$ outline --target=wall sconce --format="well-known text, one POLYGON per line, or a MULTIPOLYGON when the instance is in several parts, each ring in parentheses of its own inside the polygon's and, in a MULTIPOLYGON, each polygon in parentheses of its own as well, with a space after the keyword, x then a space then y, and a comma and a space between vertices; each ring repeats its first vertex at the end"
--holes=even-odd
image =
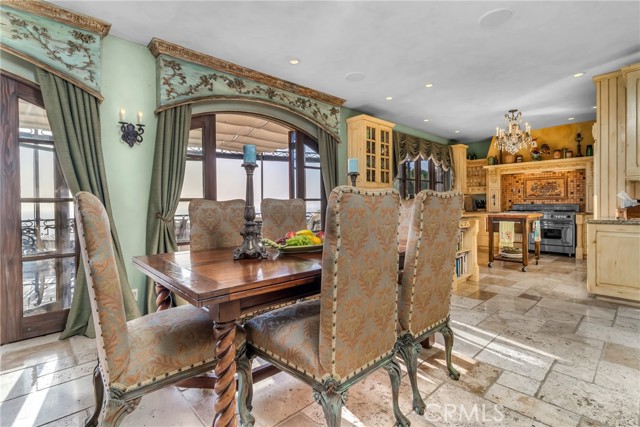
POLYGON ((121 140, 125 142, 132 148, 136 143, 140 144, 143 140, 142 134, 144 133, 144 126, 141 122, 142 118, 142 112, 138 112, 138 124, 136 125, 124 121, 125 111, 124 109, 120 109, 120 119, 119 123, 121 126, 121 131, 122 133, 121 140))

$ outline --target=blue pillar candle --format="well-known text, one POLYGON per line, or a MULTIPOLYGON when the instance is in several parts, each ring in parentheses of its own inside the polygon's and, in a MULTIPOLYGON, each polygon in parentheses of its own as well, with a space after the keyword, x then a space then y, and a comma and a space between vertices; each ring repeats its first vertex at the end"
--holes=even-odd
POLYGON ((358 173, 358 159, 356 158, 349 158, 348 161, 348 173, 358 173))
POLYGON ((243 162, 246 163, 256 163, 256 145, 247 144, 243 146, 243 162))

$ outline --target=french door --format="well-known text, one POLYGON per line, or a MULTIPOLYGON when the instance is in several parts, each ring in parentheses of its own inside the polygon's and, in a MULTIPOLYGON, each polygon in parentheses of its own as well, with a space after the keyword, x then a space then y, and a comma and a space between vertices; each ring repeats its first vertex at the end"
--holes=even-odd
POLYGON ((60 331, 64 328, 73 293, 78 258, 71 195, 59 166, 49 125, 41 94, 37 87, 5 75, 0 75, 1 118, 0 135, 0 247, 0 344, 60 331))

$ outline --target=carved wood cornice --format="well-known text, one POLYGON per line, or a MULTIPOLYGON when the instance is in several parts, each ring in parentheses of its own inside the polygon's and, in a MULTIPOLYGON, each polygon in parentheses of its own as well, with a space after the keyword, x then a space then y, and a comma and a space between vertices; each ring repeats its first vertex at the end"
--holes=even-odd
POLYGON ((263 73, 228 62, 218 58, 203 54, 157 38, 153 38, 149 43, 148 47, 152 54, 156 57, 161 54, 165 54, 177 58, 241 77, 255 81, 269 86, 310 98, 316 99, 333 105, 340 106, 344 104, 345 100, 340 98, 280 79, 267 74, 263 73))
POLYGON ((2 5, 41 16, 72 26, 97 34, 101 37, 106 36, 110 30, 111 24, 99 20, 91 17, 73 12, 43 1, 35 0, 2 0, 2 5))
POLYGON ((501 175, 506 174, 533 173, 537 173, 555 171, 571 170, 593 168, 594 157, 578 157, 572 158, 549 160, 493 165, 483 166, 490 173, 497 173, 501 175))

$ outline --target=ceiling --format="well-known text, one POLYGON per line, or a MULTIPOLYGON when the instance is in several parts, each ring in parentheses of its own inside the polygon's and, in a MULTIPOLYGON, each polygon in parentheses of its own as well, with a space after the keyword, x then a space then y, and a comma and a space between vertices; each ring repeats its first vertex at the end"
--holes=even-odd
POLYGON ((112 23, 111 35, 144 45, 155 37, 261 72, 346 99, 346 107, 451 140, 467 143, 487 139, 504 123, 503 116, 509 109, 518 108, 534 129, 569 123, 570 116, 577 122, 595 119, 595 92, 592 77, 640 61, 640 1, 590 1, 321 1, 55 1, 57 5, 112 23), (289 65, 290 58, 299 58, 299 65, 289 65), (579 72, 586 73, 581 77, 572 77, 579 72))

